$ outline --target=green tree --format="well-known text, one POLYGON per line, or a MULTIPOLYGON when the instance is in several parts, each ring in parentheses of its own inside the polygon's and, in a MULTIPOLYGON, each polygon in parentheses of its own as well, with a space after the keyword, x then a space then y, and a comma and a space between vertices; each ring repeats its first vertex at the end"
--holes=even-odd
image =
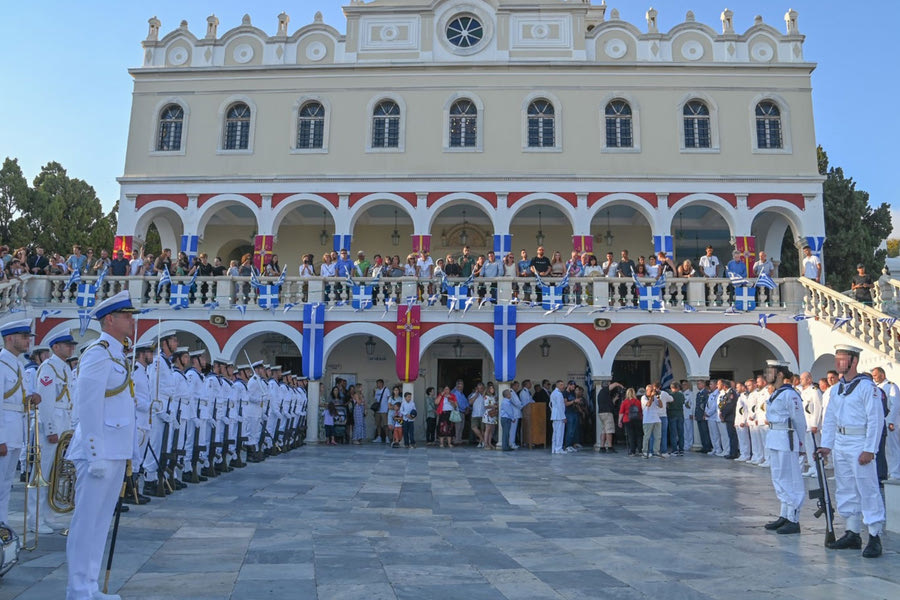
POLYGON ((869 204, 869 193, 856 189, 856 183, 850 178, 845 177, 841 167, 830 167, 826 152, 819 145, 817 149, 819 174, 827 176, 823 187, 826 240, 824 246, 826 282, 830 287, 839 290, 849 289, 851 280, 856 273, 856 264, 863 263, 868 273, 876 277, 880 274, 886 257, 886 251, 877 249, 892 231, 890 208, 886 202, 874 209, 869 204))
POLYGON ((28 238, 14 239, 21 236, 21 228, 13 225, 22 207, 27 205, 29 190, 28 185, 17 160, 6 157, 0 170, 0 241, 11 246, 16 246, 28 238), (19 235, 13 235, 14 231, 19 235))

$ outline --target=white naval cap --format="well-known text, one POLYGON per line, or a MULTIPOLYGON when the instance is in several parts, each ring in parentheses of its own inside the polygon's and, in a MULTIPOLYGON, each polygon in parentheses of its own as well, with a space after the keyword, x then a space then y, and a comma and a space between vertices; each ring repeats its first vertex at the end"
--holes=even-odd
POLYGON ((188 353, 190 348, 186 347, 182 347, 180 346, 176 348, 177 349, 173 352, 173 356, 175 356, 188 353))
POLYGON ((240 370, 249 369, 251 369, 251 366, 248 364, 240 364, 236 365, 236 368, 240 370))
POLYGON ((257 360, 259 361, 256 361, 251 364, 251 368, 256 369, 254 368, 263 367, 265 368, 265 366, 262 360, 257 360))
POLYGON ((790 366, 788 362, 780 360, 774 359, 767 359, 766 362, 766 366, 771 367, 783 367, 787 368, 790 366))
POLYGON ((5 336, 21 333, 28 335, 34 335, 31 330, 32 324, 32 319, 20 319, 22 320, 11 321, 0 326, 0 336, 6 337, 5 336))
POLYGON ((835 352, 840 352, 858 355, 861 355, 862 349, 853 345, 845 344, 838 344, 834 346, 835 352))
POLYGON ((191 358, 203 356, 206 352, 206 351, 202 349, 200 350, 190 351, 189 354, 191 358))
POLYGON ((273 365, 271 368, 272 371, 282 370, 282 366, 280 365, 273 365))
POLYGON ((99 320, 111 313, 116 312, 128 312, 133 313, 139 311, 133 307, 128 290, 124 290, 112 296, 102 302, 96 305, 89 315, 93 318, 99 320))
POLYGON ((176 331, 172 330, 165 330, 159 334, 159 339, 161 340, 166 339, 172 337, 177 337, 177 335, 176 331))

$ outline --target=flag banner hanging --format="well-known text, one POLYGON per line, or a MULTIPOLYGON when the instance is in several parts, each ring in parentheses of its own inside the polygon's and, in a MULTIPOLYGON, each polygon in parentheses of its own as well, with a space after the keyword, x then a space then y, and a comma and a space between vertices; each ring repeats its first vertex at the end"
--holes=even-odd
POLYGON ((452 310, 460 310, 464 308, 469 296, 469 287, 464 285, 454 286, 447 286, 446 288, 448 300, 448 307, 452 310))
POLYGON ((351 249, 352 234, 335 234, 333 238, 333 250, 339 253, 341 249, 345 249, 349 252, 351 249))
POLYGON ((82 283, 77 286, 76 304, 81 307, 92 307, 95 305, 96 287, 93 285, 82 283))
POLYGON ((412 237, 412 248, 413 252, 430 252, 431 239, 431 235, 419 234, 413 234, 412 237))
POLYGON ((735 236, 735 247, 737 251, 741 253, 741 260, 745 265, 746 271, 749 275, 753 273, 753 265, 756 261, 756 240, 754 236, 735 236))
POLYGON ((649 311, 662 309, 664 307, 662 299, 662 289, 657 287, 649 286, 644 286, 639 289, 639 309, 649 311))
POLYGON ((762 287, 768 289, 774 289, 778 286, 774 281, 768 274, 762 273, 758 278, 755 284, 755 287, 762 287))
POLYGON ((593 237, 589 235, 572 235, 573 245, 573 250, 580 253, 587 252, 593 252, 593 237))
POLYGON ((256 235, 254 243, 253 265, 257 271, 262 272, 266 263, 270 260, 273 253, 274 235, 256 235))
POLYGON ((668 344, 665 350, 664 355, 660 379, 660 385, 663 390, 669 390, 670 386, 674 382, 674 378, 668 344))
POLYGON ((494 306, 494 354, 495 380, 505 382, 514 380, 516 376, 516 337, 517 307, 513 305, 498 306, 494 306))
POLYGON ((495 234, 493 237, 493 249, 498 258, 502 257, 511 252, 512 235, 508 234, 495 234))
POLYGON ((372 295, 373 285, 352 285, 352 295, 351 306, 357 310, 364 310, 372 308, 372 295))
POLYGON ((199 241, 199 236, 195 235, 181 235, 181 251, 187 254, 188 258, 193 261, 197 257, 199 241))
POLYGON ((321 379, 324 368, 324 330, 325 308, 322 303, 304 305, 303 312, 302 347, 302 371, 304 376, 314 381, 321 379))
POLYGON ((756 300, 755 296, 756 292, 756 287, 748 287, 736 286, 734 289, 734 309, 741 311, 754 311, 756 308, 756 300))
POLYGON ((418 379, 419 369, 419 339, 421 331, 421 307, 417 305, 399 305, 396 329, 396 373, 401 382, 410 383, 418 379))
POLYGON ((673 239, 671 235, 657 235, 653 237, 655 253, 664 252, 669 259, 673 258, 673 239))
POLYGON ((133 251, 133 236, 115 236, 114 241, 113 254, 116 255, 119 250, 122 250, 126 257, 130 257, 133 251))
POLYGON ((190 295, 191 285, 187 284, 172 284, 170 291, 169 305, 176 308, 188 308, 190 299, 190 295))
POLYGON ((824 243, 826 237, 818 236, 806 236, 805 239, 806 243, 810 248, 813 254, 820 258, 824 243))
POLYGON ((279 306, 280 285, 276 285, 260 285, 257 289, 258 294, 257 299, 260 308, 267 309, 273 309, 279 306))

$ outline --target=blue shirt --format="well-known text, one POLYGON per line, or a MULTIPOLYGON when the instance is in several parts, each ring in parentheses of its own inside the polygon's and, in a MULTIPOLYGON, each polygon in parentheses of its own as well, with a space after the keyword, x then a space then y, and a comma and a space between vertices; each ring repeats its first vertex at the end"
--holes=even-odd
POLYGON ((515 408, 521 408, 521 401, 516 398, 514 394, 508 399, 501 396, 500 416, 501 418, 512 419, 518 419, 515 408))
POLYGON ((746 264, 742 261, 737 261, 733 260, 726 264, 726 273, 731 273, 743 277, 747 276, 746 264))
POLYGON ((468 409, 469 405, 468 399, 463 393, 458 390, 454 389, 452 392, 456 399, 458 404, 457 409, 462 412, 468 409))
POLYGON ((530 270, 531 263, 530 259, 528 260, 524 260, 518 261, 517 265, 518 273, 520 274, 524 272, 525 276, 529 277, 533 276, 530 270))
POLYGON ((66 262, 67 267, 72 271, 79 270, 79 272, 83 272, 87 261, 87 257, 85 255, 77 256, 73 254, 69 256, 66 262))
POLYGON ((336 272, 338 276, 342 277, 346 277, 354 272, 354 265, 352 261, 348 259, 343 259, 339 258, 336 262, 336 272))

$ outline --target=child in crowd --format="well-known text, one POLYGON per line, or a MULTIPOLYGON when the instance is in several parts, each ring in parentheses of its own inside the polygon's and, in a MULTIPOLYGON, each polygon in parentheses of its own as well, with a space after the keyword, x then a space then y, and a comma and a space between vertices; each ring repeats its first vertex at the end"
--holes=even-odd
POLYGON ((392 432, 392 448, 398 448, 403 438, 403 430, 402 426, 403 422, 403 417, 401 413, 401 402, 397 400, 389 412, 388 417, 389 428, 392 432))
POLYGON ((406 392, 400 408, 400 413, 402 417, 402 435, 405 448, 415 448, 414 422, 417 415, 416 405, 412 398, 411 392, 406 392))
POLYGON ((328 445, 337 445, 334 436, 334 429, 335 417, 337 414, 337 408, 332 400, 328 404, 324 413, 323 422, 328 445))

